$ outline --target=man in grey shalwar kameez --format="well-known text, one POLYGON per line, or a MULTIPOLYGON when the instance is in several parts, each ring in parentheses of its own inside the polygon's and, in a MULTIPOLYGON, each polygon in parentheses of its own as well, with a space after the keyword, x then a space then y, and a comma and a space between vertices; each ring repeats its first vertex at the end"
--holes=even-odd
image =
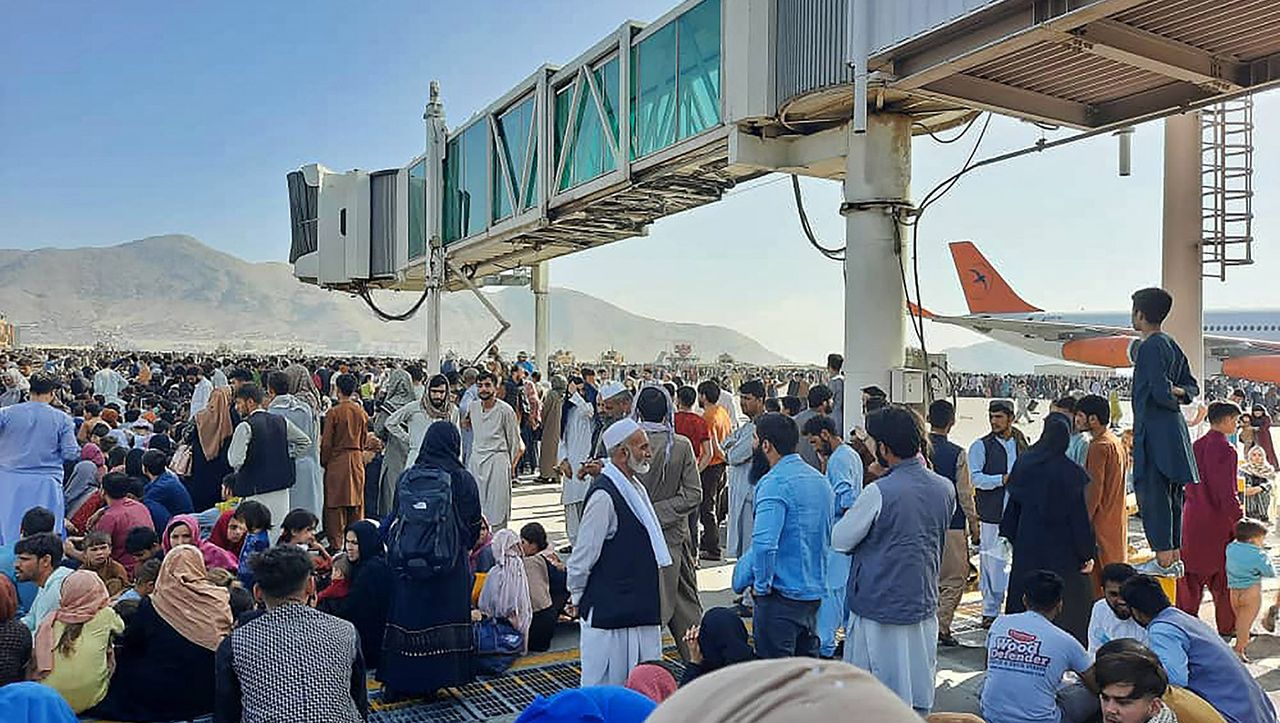
POLYGON ((728 470, 728 494, 729 500, 726 547, 725 555, 730 558, 740 558, 750 547, 754 521, 754 487, 750 480, 755 430, 754 420, 764 412, 765 389, 761 380, 749 380, 740 386, 741 407, 749 420, 737 428, 723 443, 728 470))

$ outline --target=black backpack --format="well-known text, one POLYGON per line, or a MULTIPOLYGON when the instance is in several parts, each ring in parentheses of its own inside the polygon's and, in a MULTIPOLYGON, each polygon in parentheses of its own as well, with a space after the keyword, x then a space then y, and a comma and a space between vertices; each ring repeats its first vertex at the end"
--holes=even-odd
POLYGON ((451 475, 439 468, 414 466, 404 471, 397 481, 395 515, 388 537, 389 562, 396 573, 417 579, 431 578, 452 571, 458 562, 460 538, 453 502, 451 475))

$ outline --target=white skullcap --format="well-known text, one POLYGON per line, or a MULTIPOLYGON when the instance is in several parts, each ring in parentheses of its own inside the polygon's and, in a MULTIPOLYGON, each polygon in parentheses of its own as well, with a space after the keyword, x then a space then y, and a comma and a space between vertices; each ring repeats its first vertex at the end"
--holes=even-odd
POLYGON ((607 381, 600 389, 599 394, 600 399, 608 400, 627 391, 627 389, 623 383, 615 380, 607 381))
POLYGON ((613 450, 636 432, 641 430, 640 425, 634 420, 630 418, 625 418, 614 423, 604 430, 601 438, 606 450, 613 450))

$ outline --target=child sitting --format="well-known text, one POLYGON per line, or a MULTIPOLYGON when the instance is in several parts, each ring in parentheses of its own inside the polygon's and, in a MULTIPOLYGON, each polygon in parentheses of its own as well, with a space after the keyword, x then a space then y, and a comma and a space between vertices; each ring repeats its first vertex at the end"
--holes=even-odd
POLYGON ((88 534, 84 539, 84 548, 81 568, 96 573, 102 580, 108 591, 109 596, 115 597, 121 594, 129 585, 129 578, 124 566, 111 558, 112 547, 110 535, 101 531, 96 531, 88 534))
POLYGON ((1231 604, 1236 617, 1236 634, 1235 651, 1243 662, 1250 662, 1245 652, 1250 639, 1252 625, 1256 619, 1261 605, 1261 578, 1276 575, 1266 555, 1264 544, 1267 529, 1261 522, 1245 517, 1236 524, 1235 540, 1226 547, 1226 572, 1231 604))
POLYGON ((529 651, 549 651, 556 623, 568 597, 565 568, 563 564, 549 548, 545 530, 541 524, 534 522, 521 527, 520 542, 528 582, 530 601, 533 613, 529 633, 529 651))
POLYGON ((317 608, 322 611, 333 613, 350 592, 350 579, 352 566, 345 553, 340 553, 331 558, 331 579, 328 585, 319 594, 317 598, 317 608))
POLYGON ((317 580, 317 587, 322 589, 329 580, 332 557, 316 539, 316 530, 319 520, 314 514, 301 508, 288 512, 281 524, 282 532, 276 544, 295 544, 308 552, 311 556, 317 580))
POLYGON ((243 524, 247 529, 239 560, 239 580, 246 590, 253 591, 254 577, 249 560, 253 554, 263 551, 271 547, 267 531, 272 525, 270 510, 264 505, 254 500, 245 500, 240 503, 233 516, 243 524))

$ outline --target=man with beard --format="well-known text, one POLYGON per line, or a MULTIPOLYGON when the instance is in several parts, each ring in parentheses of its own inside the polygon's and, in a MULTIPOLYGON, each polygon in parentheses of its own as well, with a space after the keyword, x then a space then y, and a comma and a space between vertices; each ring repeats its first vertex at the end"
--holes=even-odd
POLYGON ((762 658, 818 656, 817 615, 825 589, 827 573, 827 554, 832 518, 833 495, 828 481, 795 453, 800 435, 794 421, 780 414, 768 413, 757 416, 752 478, 755 482, 755 520, 750 549, 736 564, 733 577, 734 591, 752 590, 754 601, 753 628, 758 656, 762 658))
POLYGON ((831 547, 853 556, 847 593, 849 628, 844 650, 844 660, 867 670, 922 715, 928 714, 934 702, 938 624, 938 589, 943 541, 957 501, 952 482, 928 469, 920 455, 926 444, 923 420, 907 408, 889 407, 874 412, 867 420, 867 431, 878 459, 888 473, 864 490, 831 532, 831 547))
POLYGON ((662 655, 660 582, 662 569, 673 564, 654 506, 639 478, 650 471, 651 445, 645 432, 635 420, 624 419, 609 426, 602 434, 602 442, 610 455, 588 493, 577 543, 567 563, 567 587, 580 615, 581 686, 624 684, 631 670, 640 662, 659 659, 662 655))
POLYGON ((1145 645, 1148 639, 1147 630, 1133 619, 1130 609, 1121 594, 1121 589, 1124 583, 1138 573, 1133 567, 1124 563, 1112 563, 1103 567, 1100 574, 1104 596, 1093 605, 1088 631, 1088 652, 1093 655, 1104 645, 1110 641, 1125 638, 1131 638, 1145 645))
POLYGON ((649 471, 637 474, 652 503, 673 564, 661 570, 661 620, 669 629, 683 658, 689 660, 685 634, 693 626, 698 624, 702 617, 702 609, 699 601, 692 541, 687 523, 688 516, 697 509, 701 500, 700 478, 691 442, 675 433, 671 398, 664 387, 651 383, 641 389, 636 398, 635 418, 648 436, 652 457, 649 471))
POLYGON ((1007 588, 1010 562, 999 540, 999 529, 1006 501, 1005 484, 1018 456, 1026 450, 1028 445, 1021 433, 1013 427, 1014 407, 1008 400, 996 399, 989 403, 989 422, 992 431, 972 444, 968 452, 968 464, 975 491, 975 501, 980 523, 980 584, 983 600, 983 627, 988 629, 1002 610, 1007 588))
MULTIPOLYGON (((598 400, 595 429, 600 430, 606 429, 614 423, 632 415, 632 393, 621 381, 609 380, 596 392, 598 400)), ((603 470, 608 456, 608 452, 603 442, 602 436, 597 435, 597 439, 593 443, 592 459, 585 462, 576 473, 579 480, 597 477, 603 470)))
MULTIPOLYGON (((817 416, 831 416, 833 409, 833 396, 830 388, 822 384, 818 384, 811 387, 808 393, 808 408, 794 418, 798 428, 803 429, 808 420, 817 416)), ((821 464, 816 451, 810 443, 808 438, 802 435, 797 450, 803 460, 815 469, 821 470, 821 464)))
POLYGON ((496 378, 491 372, 482 372, 477 378, 478 401, 472 404, 462 420, 462 427, 473 431, 473 446, 467 467, 478 483, 483 513, 493 531, 505 529, 510 517, 512 483, 523 450, 518 419, 511 406, 496 397, 496 378))
MULTIPOLYGON (((824 466, 825 474, 833 493, 832 521, 840 520, 853 504, 863 489, 863 471, 861 462, 850 447, 842 442, 835 420, 825 415, 811 417, 801 430, 818 454, 824 466)), ((844 622, 845 594, 851 562, 849 555, 828 549, 828 568, 825 589, 818 615, 819 634, 821 642, 821 656, 829 658, 834 655, 836 647, 836 631, 844 622)))
POLYGON ((757 379, 745 382, 739 389, 742 408, 750 420, 731 433, 724 441, 723 445, 728 472, 728 524, 725 555, 732 558, 740 558, 746 551, 750 543, 754 520, 754 501, 753 486, 750 474, 755 432, 754 420, 764 413, 765 389, 763 383, 757 379))

